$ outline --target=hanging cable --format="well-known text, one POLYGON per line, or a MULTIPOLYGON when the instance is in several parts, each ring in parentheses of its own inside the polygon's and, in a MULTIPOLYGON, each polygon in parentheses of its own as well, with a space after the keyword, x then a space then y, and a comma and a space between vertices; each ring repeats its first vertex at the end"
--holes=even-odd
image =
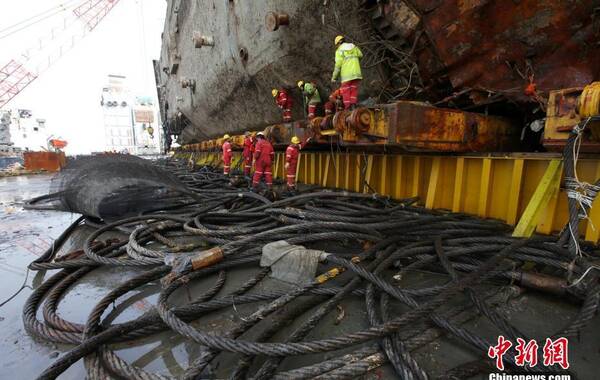
POLYGON ((0 30, 0 39, 4 39, 13 35, 30 27, 38 24, 52 17, 64 12, 68 10, 67 6, 71 3, 74 3, 78 0, 71 0, 52 8, 45 11, 37 14, 12 25, 0 30), (10 30, 15 28, 20 27, 15 30, 10 30), (27 25, 20 26, 25 23, 27 25))

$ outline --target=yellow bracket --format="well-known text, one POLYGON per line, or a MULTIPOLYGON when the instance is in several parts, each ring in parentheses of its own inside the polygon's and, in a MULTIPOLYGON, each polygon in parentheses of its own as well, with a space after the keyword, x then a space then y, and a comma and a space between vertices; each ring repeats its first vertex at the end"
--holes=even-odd
POLYGON ((335 130, 331 129, 333 130, 326 130, 320 131, 320 134, 325 136, 329 136, 338 135, 339 133, 335 130))
POLYGON ((529 203, 521 217, 513 233, 513 237, 530 237, 538 224, 539 218, 546 208, 554 193, 560 184, 562 169, 562 162, 559 160, 551 160, 540 182, 529 203))

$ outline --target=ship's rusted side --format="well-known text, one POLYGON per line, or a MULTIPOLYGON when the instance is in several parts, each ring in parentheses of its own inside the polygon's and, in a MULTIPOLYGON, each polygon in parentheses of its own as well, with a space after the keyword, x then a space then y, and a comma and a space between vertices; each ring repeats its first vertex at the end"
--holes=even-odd
POLYGON ((530 79, 536 84, 538 92, 570 87, 584 86, 600 76, 600 7, 600 2, 589 0, 580 1, 526 0, 519 1, 463 0, 437 1, 433 0, 414 0, 423 14, 423 23, 455 89, 469 88, 502 92, 511 98, 523 101, 529 100, 522 90, 530 79))
POLYGON ((535 83, 537 91, 542 93, 557 89, 583 86, 600 78, 600 2, 593 0, 569 1, 537 0, 506 1, 502 0, 413 0, 432 48, 442 64, 443 71, 427 71, 440 66, 430 64, 432 54, 427 48, 417 52, 422 75, 427 78, 446 74, 455 90, 471 89, 479 91, 471 96, 474 101, 484 101, 489 93, 499 93, 514 101, 532 101, 532 97, 523 91, 530 82, 535 83))

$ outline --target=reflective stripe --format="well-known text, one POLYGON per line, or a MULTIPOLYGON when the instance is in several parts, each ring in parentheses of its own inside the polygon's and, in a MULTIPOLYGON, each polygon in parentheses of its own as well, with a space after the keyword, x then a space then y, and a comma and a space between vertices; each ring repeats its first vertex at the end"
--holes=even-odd
POLYGON ((271 172, 265 172, 263 173, 267 175, 268 174, 269 175, 273 173, 271 172))
POLYGON ((295 175, 287 175, 288 178, 295 178, 295 175))

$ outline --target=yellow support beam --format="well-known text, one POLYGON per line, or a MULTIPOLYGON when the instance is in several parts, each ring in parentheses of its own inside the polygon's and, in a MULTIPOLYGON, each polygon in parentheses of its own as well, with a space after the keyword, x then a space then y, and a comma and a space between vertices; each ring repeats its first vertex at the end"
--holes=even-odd
POLYGON ((420 184, 421 170, 421 160, 419 156, 415 156, 414 159, 413 172, 413 176, 412 191, 411 196, 414 197, 419 195, 420 184))
POLYGON ((428 208, 434 208, 435 198, 439 180, 441 163, 441 157, 435 157, 433 160, 431 172, 428 187, 426 200, 425 207, 428 208))
POLYGON ((554 182, 549 190, 551 191, 551 195, 547 205, 542 212, 539 222, 536 228, 536 231, 543 234, 550 234, 552 231, 554 223, 560 190, 560 175, 559 180, 554 182))
POLYGON ((345 170, 344 185, 344 189, 349 190, 350 190, 350 156, 349 154, 345 154, 345 170))
POLYGON ((328 177, 329 171, 330 159, 330 155, 327 155, 326 158, 323 176, 322 181, 322 186, 325 187, 327 186, 328 177))
POLYGON ((371 186, 370 183, 372 171, 373 163, 373 157, 374 156, 371 155, 367 156, 365 179, 365 181, 363 187, 363 193, 368 193, 369 189, 367 185, 371 186))
POLYGON ((315 153, 310 153, 310 184, 315 184, 316 182, 316 160, 315 153))
POLYGON ((465 158, 459 157, 457 160, 455 175, 455 181, 453 197, 452 212, 462 212, 462 207, 461 203, 463 195, 464 178, 465 166, 465 158))
POLYGON ((396 157, 395 161, 396 165, 395 178, 395 192, 396 198, 402 198, 403 194, 403 156, 400 155, 396 157))
MULTIPOLYGON (((589 212, 589 220, 587 221, 587 225, 585 235, 585 239, 594 243, 597 243, 600 237, 600 197, 596 197, 589 212)), ((595 178, 593 182, 600 178, 600 162, 596 163, 595 178)))
POLYGON ((273 173, 275 178, 276 176, 277 178, 279 166, 280 160, 280 155, 278 154, 276 154, 275 161, 275 167, 273 173))
POLYGON ((305 184, 309 184, 309 165, 310 155, 308 154, 304 154, 304 175, 303 180, 305 184))
POLYGON ((528 237, 532 235, 538 223, 539 218, 552 196, 556 186, 556 182, 560 183, 562 168, 562 162, 559 160, 551 160, 529 203, 520 219, 518 224, 513 232, 513 236, 518 237, 528 237))
POLYGON ((489 201, 489 196, 492 179, 492 160, 489 158, 485 158, 483 161, 482 171, 481 178, 480 191, 478 209, 478 215, 481 217, 488 217, 487 213, 489 201))
MULTIPOLYGON (((303 161, 304 156, 303 154, 299 154, 298 161, 296 167, 295 173, 296 177, 296 180, 300 179, 299 178, 299 173, 301 165, 302 159, 303 161)), ((287 173, 284 173, 284 175, 287 175, 287 173)), ((286 177, 285 179, 287 179, 286 177)))
POLYGON ((507 223, 511 225, 515 225, 516 223, 520 201, 522 184, 522 180, 524 164, 524 159, 515 159, 513 163, 512 173, 509 194, 509 199, 507 209, 507 214, 506 219, 507 223))
POLYGON ((338 154, 336 155, 335 156, 335 180, 335 188, 339 188, 340 186, 340 155, 338 154))
POLYGON ((387 184, 388 179, 387 168, 387 161, 388 155, 381 156, 380 182, 378 192, 382 194, 386 194, 388 193, 387 184))
POLYGON ((361 165, 361 158, 360 154, 356 154, 358 155, 355 155, 356 159, 355 172, 354 176, 355 180, 353 191, 358 192, 362 191, 361 190, 361 186, 360 188, 362 178, 361 165))

